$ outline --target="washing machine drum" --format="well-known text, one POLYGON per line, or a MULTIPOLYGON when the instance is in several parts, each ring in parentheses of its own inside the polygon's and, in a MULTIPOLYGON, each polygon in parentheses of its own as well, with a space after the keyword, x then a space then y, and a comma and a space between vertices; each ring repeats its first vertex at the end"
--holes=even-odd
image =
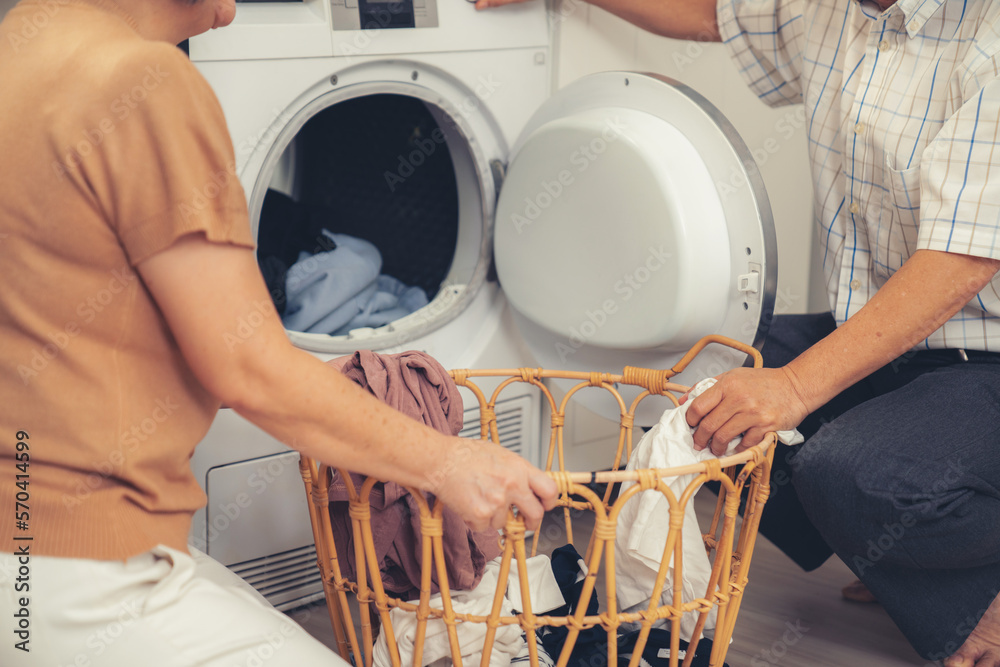
MULTIPOLYGON (((553 368, 618 371, 625 365, 670 369, 703 335, 720 334, 759 347, 772 314, 777 267, 772 215, 759 173, 748 149, 720 112, 694 91, 669 79, 647 74, 609 72, 585 77, 558 92, 534 114, 513 150, 497 207, 494 235, 497 273, 528 344, 540 365, 553 368)), ((745 363, 745 355, 721 346, 711 346, 676 381, 689 384, 745 363)))

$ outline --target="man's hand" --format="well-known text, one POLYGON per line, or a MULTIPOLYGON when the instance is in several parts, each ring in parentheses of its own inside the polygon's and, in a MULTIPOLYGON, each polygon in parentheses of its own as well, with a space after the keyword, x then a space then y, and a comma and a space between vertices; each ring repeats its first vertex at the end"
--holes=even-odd
POLYGON ((687 413, 688 425, 699 427, 694 436, 695 448, 702 449, 710 443, 713 454, 722 454, 731 439, 743 434, 740 450, 758 443, 768 431, 794 428, 806 416, 845 389, 914 347, 948 320, 989 283, 1000 267, 1000 260, 929 250, 917 250, 862 309, 822 340, 781 369, 737 369, 721 375, 717 384, 696 399, 687 413))
POLYGON ((479 10, 511 4, 516 4, 528 1, 530 0, 477 0, 475 4, 476 9, 479 10))
POLYGON ((809 409, 800 394, 794 374, 787 368, 774 369, 766 368, 759 369, 739 368, 720 375, 717 382, 693 401, 686 415, 689 426, 698 427, 694 434, 695 450, 703 450, 710 445, 712 453, 718 456, 724 454, 729 442, 734 438, 742 436, 737 452, 760 443, 768 432, 794 429, 809 413, 809 409))
POLYGON ((440 469, 431 473, 432 484, 430 488, 446 506, 459 514, 473 530, 500 529, 505 523, 509 507, 516 506, 528 529, 536 529, 541 523, 544 512, 555 507, 557 498, 557 487, 553 480, 522 458, 502 447, 491 442, 455 438, 455 454, 441 461, 440 469))
MULTIPOLYGON (((659 0, 655 2, 649 2, 642 0, 584 0, 609 12, 645 30, 659 35, 676 39, 687 39, 701 41, 721 41, 716 16, 716 0, 659 0)), ((523 2, 528 0, 476 0, 475 8, 479 10, 523 2)))

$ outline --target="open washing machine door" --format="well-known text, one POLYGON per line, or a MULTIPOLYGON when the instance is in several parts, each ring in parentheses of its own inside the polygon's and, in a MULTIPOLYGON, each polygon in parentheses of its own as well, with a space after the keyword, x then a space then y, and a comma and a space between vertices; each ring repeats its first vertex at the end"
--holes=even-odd
MULTIPOLYGON (((558 91, 532 116, 513 150, 497 206, 494 237, 497 274, 528 346, 542 367, 619 372, 625 365, 664 369, 672 367, 694 343, 707 334, 720 334, 760 348, 772 315, 777 269, 773 218, 760 174, 749 150, 731 125, 705 98, 678 82, 652 74, 609 72, 587 76, 558 91)), ((723 346, 709 346, 675 381, 688 385, 743 364, 746 356, 723 346)), ((582 404, 610 418, 618 418, 594 391, 576 394, 582 404)), ((636 423, 653 424, 669 403, 645 401, 636 423)))

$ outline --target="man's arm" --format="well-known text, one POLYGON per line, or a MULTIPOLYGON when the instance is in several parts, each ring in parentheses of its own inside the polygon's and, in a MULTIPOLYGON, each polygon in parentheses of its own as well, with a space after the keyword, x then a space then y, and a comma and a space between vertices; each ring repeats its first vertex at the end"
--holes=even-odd
POLYGON ((313 356, 290 345, 250 249, 212 243, 193 234, 139 264, 138 270, 162 312, 187 362, 207 389, 234 410, 284 443, 316 459, 346 469, 434 492, 474 528, 502 527, 509 505, 515 504, 531 526, 538 526, 544 509, 553 507, 557 489, 550 479, 521 458, 496 445, 445 436, 384 405, 313 356), (263 322, 249 334, 238 324, 259 319, 248 317, 255 312, 264 315, 263 322))
MULTIPOLYGON (((716 18, 716 0, 585 0, 647 31, 667 37, 703 41, 721 41, 716 18)), ((476 9, 482 9, 520 2, 526 0, 477 0, 476 9)))
POLYGON ((760 442, 766 432, 794 428, 807 416, 842 391, 912 348, 941 326, 982 290, 1000 268, 1000 260, 929 250, 919 250, 913 254, 861 310, 836 330, 783 368, 775 369, 736 369, 720 376, 718 383, 694 400, 687 414, 689 425, 698 427, 694 437, 696 449, 702 449, 710 443, 714 453, 721 454, 730 440, 744 433, 740 449, 760 442))

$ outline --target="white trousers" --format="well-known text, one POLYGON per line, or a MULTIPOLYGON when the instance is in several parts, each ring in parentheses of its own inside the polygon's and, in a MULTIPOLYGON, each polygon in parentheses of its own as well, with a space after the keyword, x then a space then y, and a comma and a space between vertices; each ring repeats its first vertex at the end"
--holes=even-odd
POLYGON ((30 556, 27 576, 16 555, 0 554, 0 665, 7 667, 307 667, 332 665, 343 667, 344 661, 270 604, 243 580, 215 560, 191 548, 191 556, 162 545, 124 562, 30 556), (28 644, 21 643, 27 634, 28 644))

